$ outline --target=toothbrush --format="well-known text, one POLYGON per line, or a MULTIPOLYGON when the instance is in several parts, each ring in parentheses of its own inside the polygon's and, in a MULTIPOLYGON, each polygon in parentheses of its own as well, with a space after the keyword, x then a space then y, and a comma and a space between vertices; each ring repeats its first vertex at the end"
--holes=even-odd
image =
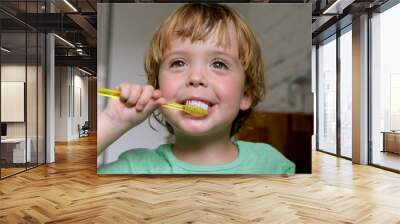
MULTIPOLYGON (((183 105, 172 102, 169 102, 161 106, 166 108, 180 110, 195 116, 204 116, 208 115, 208 111, 198 106, 192 105, 183 105)), ((119 98, 120 94, 119 90, 110 89, 106 88, 97 88, 98 95, 108 97, 115 99, 119 98)))
POLYGON ((98 95, 107 97, 115 99, 118 99, 120 95, 120 91, 118 90, 111 89, 105 88, 97 88, 97 91, 98 95))

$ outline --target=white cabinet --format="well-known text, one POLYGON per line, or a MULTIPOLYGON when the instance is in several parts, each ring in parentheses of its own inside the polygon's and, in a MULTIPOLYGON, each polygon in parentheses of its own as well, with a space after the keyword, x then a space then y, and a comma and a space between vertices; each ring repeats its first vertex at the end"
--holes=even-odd
POLYGON ((8 139, 3 139, 1 140, 1 144, 10 144, 13 149, 12 158, 13 156, 13 163, 20 163, 31 162, 32 160, 32 155, 31 150, 32 146, 32 142, 30 138, 27 138, 26 144, 27 142, 26 152, 25 149, 25 138, 6 138, 8 139), (27 161, 24 160, 27 159, 27 161))

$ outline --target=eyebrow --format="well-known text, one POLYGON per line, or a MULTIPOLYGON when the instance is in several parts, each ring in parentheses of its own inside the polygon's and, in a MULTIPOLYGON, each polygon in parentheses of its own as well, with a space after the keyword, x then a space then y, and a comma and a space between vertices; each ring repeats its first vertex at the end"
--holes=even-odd
POLYGON ((231 54, 226 52, 227 51, 217 50, 212 50, 211 53, 214 54, 218 55, 222 55, 226 56, 231 59, 234 60, 237 58, 231 54))
POLYGON ((190 54, 186 51, 172 51, 174 52, 170 52, 166 54, 164 54, 163 58, 165 58, 169 57, 173 55, 185 55, 190 54))
MULTIPOLYGON (((207 51, 207 54, 218 55, 223 55, 227 57, 232 60, 236 60, 236 57, 232 55, 231 54, 221 50, 210 50, 212 51, 207 51)), ((179 50, 177 51, 170 52, 164 55, 164 58, 171 57, 169 56, 176 55, 190 55, 190 52, 186 51, 179 50)))

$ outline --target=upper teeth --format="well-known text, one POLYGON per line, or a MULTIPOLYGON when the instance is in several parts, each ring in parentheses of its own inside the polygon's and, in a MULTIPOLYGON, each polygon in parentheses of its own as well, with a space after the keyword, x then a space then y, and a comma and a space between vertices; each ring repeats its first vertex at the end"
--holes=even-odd
POLYGON ((203 109, 208 110, 208 104, 201 101, 193 100, 187 100, 185 104, 188 105, 198 106, 199 107, 203 109))

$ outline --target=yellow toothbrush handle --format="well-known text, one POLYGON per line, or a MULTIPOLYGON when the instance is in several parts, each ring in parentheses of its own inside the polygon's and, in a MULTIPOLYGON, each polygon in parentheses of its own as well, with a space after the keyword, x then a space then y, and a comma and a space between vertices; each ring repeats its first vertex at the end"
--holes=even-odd
MULTIPOLYGON (((112 89, 104 88, 97 88, 97 91, 98 95, 113 98, 119 98, 120 94, 120 92, 121 91, 112 89)), ((176 109, 184 111, 183 105, 178 104, 170 102, 171 103, 167 103, 161 106, 172 109, 176 109)))
POLYGON ((117 98, 119 98, 120 94, 120 92, 121 91, 112 89, 104 88, 97 88, 97 91, 98 95, 103 96, 104 96, 116 99, 117 98))
POLYGON ((176 109, 180 110, 185 111, 183 107, 183 105, 181 105, 173 103, 167 103, 161 106, 163 106, 163 107, 171 109, 176 109))

